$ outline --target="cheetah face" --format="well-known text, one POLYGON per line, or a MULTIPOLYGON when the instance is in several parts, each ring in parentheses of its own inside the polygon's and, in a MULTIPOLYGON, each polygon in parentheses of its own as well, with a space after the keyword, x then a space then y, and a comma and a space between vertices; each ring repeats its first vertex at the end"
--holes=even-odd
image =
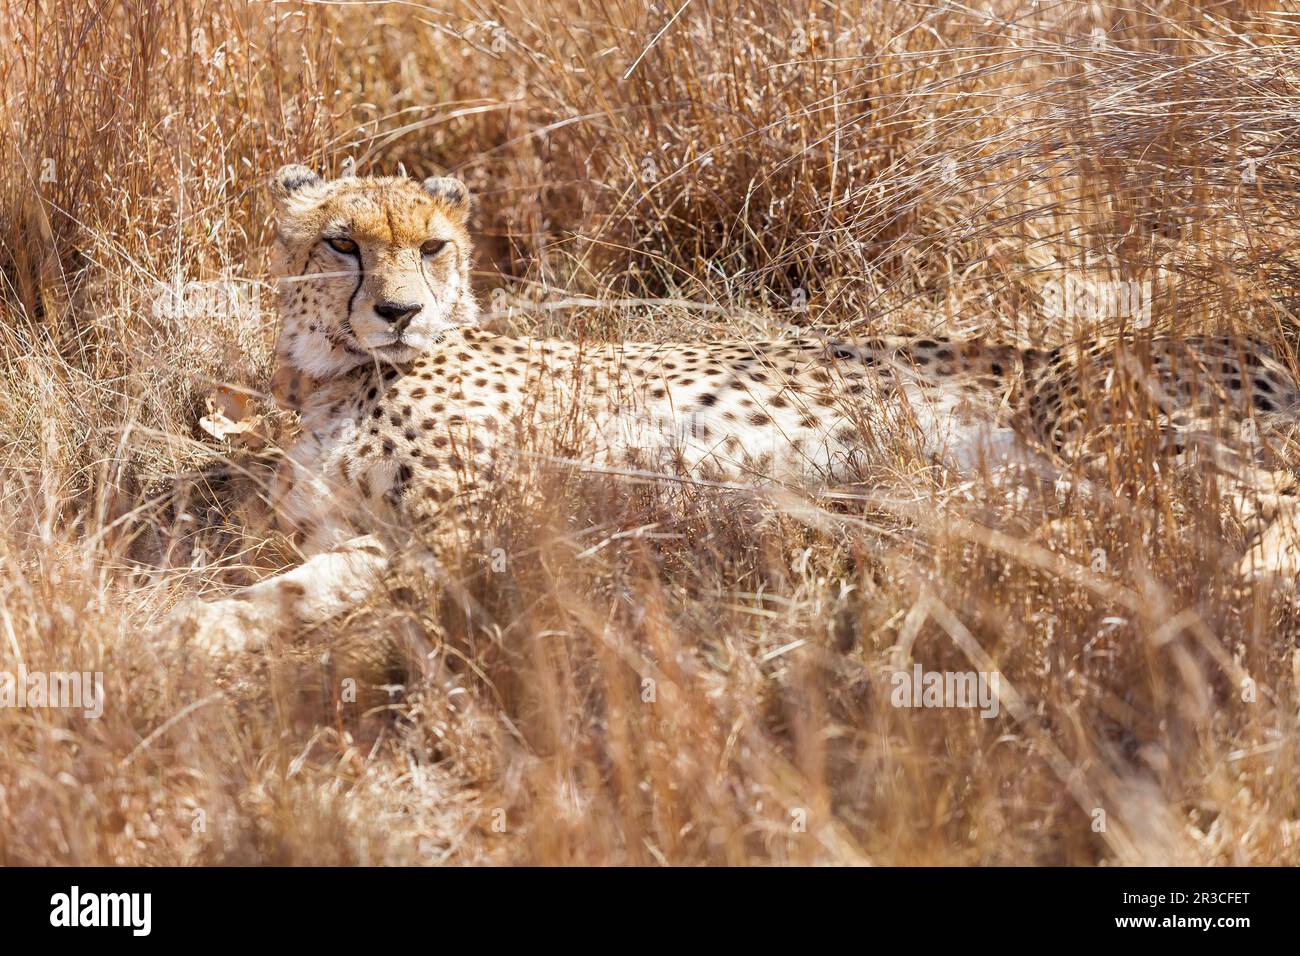
POLYGON ((471 249, 466 224, 471 203, 466 187, 456 179, 438 176, 419 183, 404 177, 350 177, 326 181, 305 167, 294 165, 279 169, 270 184, 276 207, 277 239, 271 268, 277 281, 282 328, 278 351, 293 366, 317 378, 327 378, 369 361, 403 363, 434 347, 449 329, 477 323, 477 310, 468 281, 471 249))

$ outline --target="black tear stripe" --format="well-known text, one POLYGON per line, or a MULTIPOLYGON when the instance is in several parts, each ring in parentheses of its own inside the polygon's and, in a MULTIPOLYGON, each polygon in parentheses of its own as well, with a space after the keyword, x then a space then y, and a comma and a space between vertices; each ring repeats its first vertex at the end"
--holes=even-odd
POLYGON ((359 245, 356 254, 356 258, 358 266, 358 277, 356 286, 353 292, 349 298, 347 313, 343 325, 350 335, 353 334, 351 322, 351 318, 355 299, 361 288, 365 277, 364 264, 359 245))
POLYGON ((423 279, 430 293, 434 303, 438 302, 438 296, 433 288, 430 280, 425 268, 424 255, 419 255, 420 270, 423 279))
MULTIPOLYGON (((364 357, 366 353, 352 347, 345 341, 338 341, 331 330, 326 331, 326 340, 333 348, 340 348, 346 353, 356 356, 364 357)), ((304 259, 303 270, 299 275, 301 279, 308 274, 312 259, 319 248, 318 245, 311 248, 304 259)), ((351 299, 349 305, 349 314, 341 324, 346 334, 350 337, 352 336, 350 321, 351 299)), ((353 298, 360 287, 360 279, 356 290, 354 290, 353 298)))

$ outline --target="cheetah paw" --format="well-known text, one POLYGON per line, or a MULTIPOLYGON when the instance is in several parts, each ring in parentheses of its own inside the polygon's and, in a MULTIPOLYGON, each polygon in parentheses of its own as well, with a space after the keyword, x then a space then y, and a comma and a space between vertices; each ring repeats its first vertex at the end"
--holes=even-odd
POLYGON ((162 630, 164 645, 173 653, 194 653, 220 658, 258 650, 266 646, 270 634, 255 602, 234 598, 213 601, 192 600, 179 605, 169 616, 162 630))
POLYGON ((1283 585, 1295 582, 1300 575, 1300 529, 1292 514, 1283 514, 1266 527, 1255 537, 1238 567, 1240 578, 1250 581, 1265 581, 1283 585))

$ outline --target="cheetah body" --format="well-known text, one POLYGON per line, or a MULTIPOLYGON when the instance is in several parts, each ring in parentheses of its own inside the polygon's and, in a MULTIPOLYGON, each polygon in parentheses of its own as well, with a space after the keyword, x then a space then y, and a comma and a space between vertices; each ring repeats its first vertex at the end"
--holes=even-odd
POLYGON ((824 343, 813 337, 754 342, 591 345, 512 338, 469 328, 454 331, 435 349, 405 364, 360 367, 315 392, 303 410, 303 436, 295 447, 281 513, 303 535, 308 552, 326 550, 405 506, 424 514, 474 488, 501 478, 520 460, 540 457, 601 471, 695 482, 758 485, 778 481, 806 486, 848 480, 858 471, 866 447, 886 431, 910 436, 921 453, 962 464, 995 452, 1010 430, 998 417, 1022 374, 1024 355, 1009 347, 921 338, 880 338, 861 343, 824 343), (945 379, 923 374, 930 364, 950 368, 945 379))
POLYGON ((286 167, 273 180, 279 224, 274 263, 280 283, 281 331, 277 395, 301 412, 302 433, 287 455, 277 495, 279 517, 313 559, 293 571, 252 588, 236 610, 245 632, 259 616, 279 624, 317 620, 361 594, 381 563, 372 544, 349 551, 348 542, 378 530, 441 518, 449 508, 466 506, 525 459, 668 479, 753 485, 776 481, 815 486, 852 479, 889 434, 907 433, 920 454, 964 468, 1028 450, 1059 459, 1083 456, 1094 437, 1150 417, 1180 446, 1199 433, 1239 444, 1241 429, 1294 424, 1300 415, 1300 393, 1289 370, 1256 343, 1226 338, 1194 338, 1042 349, 940 337, 898 336, 828 341, 812 335, 756 342, 597 344, 512 338, 481 330, 469 283, 468 194, 456 180, 356 179, 325 181, 301 167, 286 167))
MULTIPOLYGON (((1027 440, 1067 453, 1073 440, 1096 432, 1107 423, 1085 418, 1087 392, 1113 384, 1116 363, 1110 350, 1079 354, 916 336, 826 343, 812 337, 750 342, 585 345, 508 337, 466 327, 449 333, 438 347, 407 363, 359 367, 317 392, 303 411, 304 435, 291 453, 293 476, 282 514, 302 534, 309 554, 325 550, 404 509, 423 514, 502 477, 521 459, 540 456, 590 469, 679 480, 754 486, 776 481, 816 487, 852 479, 885 435, 910 439, 920 454, 961 469, 1003 463, 1027 440)), ((1164 417, 1173 435, 1204 431, 1228 409, 1230 426, 1295 417, 1300 401, 1294 382, 1277 360, 1225 338, 1158 343, 1139 369, 1153 413, 1164 417)))

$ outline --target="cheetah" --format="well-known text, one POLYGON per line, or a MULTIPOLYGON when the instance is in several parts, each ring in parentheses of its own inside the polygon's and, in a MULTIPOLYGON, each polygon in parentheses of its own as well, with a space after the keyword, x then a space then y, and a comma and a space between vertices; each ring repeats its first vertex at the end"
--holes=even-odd
MULTIPOLYGON (((274 394, 301 417, 301 434, 285 454, 274 496, 277 521, 299 541, 305 563, 224 599, 189 608, 190 636, 209 650, 256 649, 278 628, 307 628, 366 600, 389 560, 393 529, 447 519, 451 511, 468 509, 526 455, 560 447, 583 467, 745 487, 785 481, 813 488, 851 479, 882 429, 906 429, 924 454, 961 468, 978 467, 1029 444, 1064 458, 1086 458, 1097 437, 1139 412, 1154 416, 1182 450, 1199 435, 1217 435, 1218 448, 1236 447, 1225 432, 1292 426, 1300 412, 1300 390, 1287 368, 1257 342, 1208 337, 1041 349, 925 334, 832 340, 813 334, 763 341, 594 344, 507 336, 483 328, 470 282, 469 191, 455 178, 349 177, 329 180, 295 164, 281 169, 270 180, 277 228, 272 261, 281 320, 274 394), (1138 384, 1127 401, 1097 402, 1097 394, 1119 394, 1117 376, 1138 384)), ((1276 497, 1291 493, 1286 472, 1264 472, 1238 454, 1237 474, 1276 497)))

